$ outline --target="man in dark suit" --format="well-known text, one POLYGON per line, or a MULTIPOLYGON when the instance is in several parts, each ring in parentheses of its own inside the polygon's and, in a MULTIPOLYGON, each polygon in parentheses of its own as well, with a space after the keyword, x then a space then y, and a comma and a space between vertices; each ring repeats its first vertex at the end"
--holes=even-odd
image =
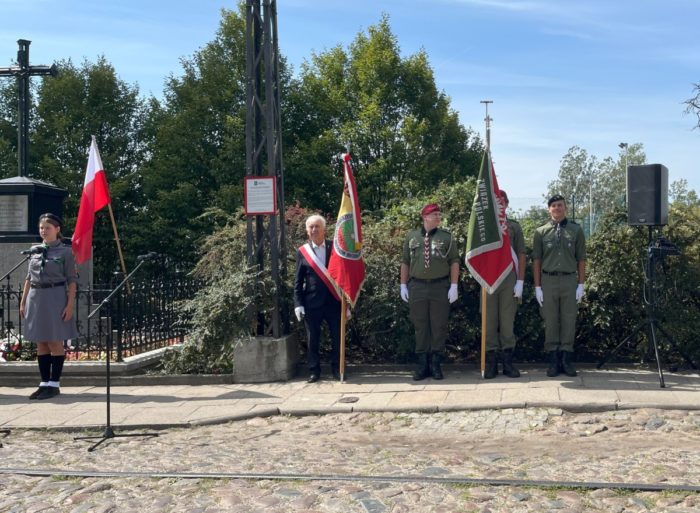
POLYGON ((333 246, 332 241, 325 240, 326 221, 321 215, 312 215, 306 221, 306 230, 310 241, 297 249, 294 294, 295 315, 299 321, 304 320, 307 335, 308 347, 309 384, 320 380, 320 357, 319 350, 320 344, 321 324, 325 320, 328 326, 331 338, 331 368, 334 379, 340 380, 339 365, 339 345, 341 306, 338 292, 333 281, 328 275, 327 266, 329 262, 333 246))

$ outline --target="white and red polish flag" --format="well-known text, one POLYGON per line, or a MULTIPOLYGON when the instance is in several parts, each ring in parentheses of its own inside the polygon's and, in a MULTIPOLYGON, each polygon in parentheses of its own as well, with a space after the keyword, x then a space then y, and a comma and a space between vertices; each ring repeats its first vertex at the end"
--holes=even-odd
POLYGON ((89 260, 91 254, 95 213, 106 206, 111 202, 105 173, 94 135, 92 140, 89 152, 89 156, 82 195, 72 242, 72 247, 77 265, 89 260))

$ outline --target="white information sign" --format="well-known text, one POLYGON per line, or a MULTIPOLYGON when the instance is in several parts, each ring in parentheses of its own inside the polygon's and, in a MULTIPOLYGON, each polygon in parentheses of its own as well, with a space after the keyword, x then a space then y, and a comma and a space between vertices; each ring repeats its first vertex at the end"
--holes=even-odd
POLYGON ((274 177, 269 177, 249 176, 245 178, 245 207, 246 215, 255 215, 276 214, 275 202, 276 194, 276 183, 274 177))

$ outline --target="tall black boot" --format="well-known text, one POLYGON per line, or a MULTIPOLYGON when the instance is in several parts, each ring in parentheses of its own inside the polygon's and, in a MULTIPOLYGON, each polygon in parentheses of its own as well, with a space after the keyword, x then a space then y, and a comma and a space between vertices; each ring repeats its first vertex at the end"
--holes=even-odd
POLYGON ((498 363, 496 351, 486 351, 486 361, 484 373, 484 379, 492 379, 496 377, 498 373, 498 363))
POLYGON ((444 378, 443 373, 441 367, 442 357, 442 353, 436 352, 432 352, 432 361, 431 366, 432 374, 432 378, 436 380, 441 380, 444 378))
POLYGON ((568 351, 561 351, 561 368, 564 373, 565 374, 570 377, 573 377, 577 376, 577 372, 574 367, 572 361, 573 357, 573 353, 568 351))
POLYGON ((430 374, 429 353, 417 353, 417 365, 413 375, 413 380, 418 381, 422 380, 428 377, 430 374))
POLYGON ((559 358, 558 351, 551 351, 548 353, 549 359, 549 366, 545 374, 549 377, 557 377, 559 374, 559 358))
POLYGON ((513 362, 513 349, 505 349, 503 352, 503 374, 507 376, 512 378, 516 378, 520 377, 520 373, 518 369, 514 367, 513 362))

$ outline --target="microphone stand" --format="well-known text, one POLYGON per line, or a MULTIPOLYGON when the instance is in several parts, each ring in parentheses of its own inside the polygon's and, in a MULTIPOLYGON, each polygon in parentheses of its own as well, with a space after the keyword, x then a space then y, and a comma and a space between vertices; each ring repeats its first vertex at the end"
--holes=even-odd
MULTIPOLYGON (((26 262, 31 258, 31 254, 26 254, 26 256, 21 260, 11 269, 1 277, 0 276, 0 281, 7 279, 8 306, 9 308, 10 288, 10 275, 18 268, 26 262)), ((2 438, 7 438, 11 434, 11 430, 7 429, 0 429, 0 435, 2 435, 2 438)), ((0 308, 0 327, 4 326, 4 308, 0 308)), ((2 448, 4 444, 0 443, 0 448, 2 448)), ((9 338, 9 327, 8 329, 8 340, 9 338)))
MULTIPOLYGON (((94 436, 74 437, 74 440, 99 440, 87 449, 89 453, 93 451, 106 440, 119 437, 155 437, 160 436, 156 433, 115 434, 111 424, 111 375, 110 364, 112 348, 112 335, 110 334, 107 338, 106 373, 106 424, 104 432, 102 436, 94 436)), ((142 258, 135 268, 116 286, 108 296, 104 298, 100 304, 88 315, 87 320, 91 319, 103 307, 109 303, 112 298, 128 281, 131 276, 135 274, 146 261, 152 257, 147 258, 142 258)), ((101 322, 98 325, 101 331, 101 322)))

